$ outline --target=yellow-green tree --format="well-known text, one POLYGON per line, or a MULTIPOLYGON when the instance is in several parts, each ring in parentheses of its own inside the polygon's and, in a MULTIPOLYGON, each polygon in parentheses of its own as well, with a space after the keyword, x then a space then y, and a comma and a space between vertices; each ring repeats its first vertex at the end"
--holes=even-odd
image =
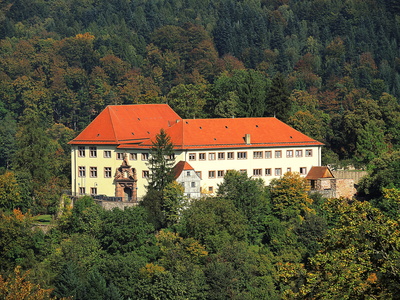
POLYGON ((322 250, 310 259, 311 267, 306 276, 306 282, 297 294, 288 293, 286 298, 303 299, 395 299, 399 294, 400 290, 398 284, 400 277, 399 259, 400 255, 400 226, 398 220, 386 217, 381 211, 375 208, 368 202, 362 202, 358 201, 348 202, 342 199, 331 199, 326 202, 325 208, 333 218, 337 219, 336 225, 327 232, 326 236, 322 241, 322 250))

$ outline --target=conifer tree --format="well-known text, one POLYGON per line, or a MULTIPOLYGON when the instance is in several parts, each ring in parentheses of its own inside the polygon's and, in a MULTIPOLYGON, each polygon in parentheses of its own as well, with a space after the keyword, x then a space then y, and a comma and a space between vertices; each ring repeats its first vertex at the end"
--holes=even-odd
POLYGON ((170 136, 168 136, 164 130, 165 129, 161 129, 159 135, 158 133, 150 151, 150 156, 148 164, 149 165, 150 175, 148 189, 154 189, 158 191, 163 191, 166 185, 172 182, 173 178, 172 168, 175 162, 173 147, 170 136))
POLYGON ((150 173, 147 188, 147 192, 141 204, 149 211, 150 220, 156 228, 160 228, 166 226, 165 209, 165 203, 164 194, 166 186, 173 181, 173 170, 172 168, 175 162, 174 156, 173 145, 170 138, 162 128, 159 134, 158 133, 150 151, 150 156, 148 164, 150 173))

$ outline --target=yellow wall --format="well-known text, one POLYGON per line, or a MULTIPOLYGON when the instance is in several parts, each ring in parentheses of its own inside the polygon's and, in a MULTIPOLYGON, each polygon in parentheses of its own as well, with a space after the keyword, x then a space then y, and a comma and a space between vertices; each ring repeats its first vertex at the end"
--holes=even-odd
MULTIPOLYGON (((261 169, 262 175, 253 177, 262 178, 268 184, 271 179, 279 177, 275 175, 275 168, 281 168, 283 175, 290 167, 292 172, 299 172, 301 167, 306 169, 307 173, 313 166, 321 166, 321 146, 314 146, 312 147, 260 148, 230 149, 191 150, 176 152, 176 161, 185 160, 197 171, 201 172, 201 185, 203 189, 208 191, 211 186, 215 193, 218 184, 222 182, 223 178, 218 176, 218 171, 226 171, 231 169, 240 170, 247 170, 248 176, 253 176, 253 169, 261 169), (254 158, 252 154, 256 151, 262 151, 264 158, 254 158), (247 152, 247 159, 238 159, 238 152, 247 152), (312 149, 312 157, 306 157, 304 151, 312 149), (293 150, 293 157, 286 157, 286 150, 293 150), (265 158, 265 151, 272 151, 272 158, 265 158), (302 150, 302 157, 295 157, 296 150, 302 150), (275 158, 275 151, 281 151, 282 155, 281 158, 275 158), (189 160, 189 153, 195 153, 196 160, 189 160), (199 153, 205 153, 205 160, 199 160, 199 153), (266 168, 271 169, 271 175, 266 177, 265 172, 266 168), (209 178, 209 171, 215 171, 215 178, 209 178), (228 152, 233 152, 233 159, 227 159, 228 152), (218 153, 224 153, 224 159, 218 159, 218 153), (215 159, 210 161, 210 153, 215 153, 215 159)), ((143 171, 148 170, 147 161, 143 161, 141 157, 142 153, 149 153, 149 150, 122 150, 118 149, 114 146, 96 146, 97 150, 97 157, 90 157, 89 146, 85 146, 85 157, 79 157, 78 145, 73 145, 71 154, 72 166, 72 192, 79 194, 79 187, 85 187, 86 194, 90 194, 91 187, 97 187, 97 194, 103 194, 109 196, 114 196, 115 192, 114 177, 116 169, 121 165, 122 160, 117 158, 117 153, 126 153, 128 158, 128 162, 131 167, 136 169, 137 176, 138 198, 143 197, 146 192, 147 179, 143 177, 143 171), (86 177, 78 177, 79 166, 84 166, 86 169, 86 177), (104 178, 104 167, 111 167, 111 178, 104 178), (93 179, 90 175, 90 167, 97 167, 97 177, 93 179), (111 151, 111 158, 104 157, 104 151, 111 151), (133 153, 137 154, 137 160, 132 160, 130 154, 133 153)))

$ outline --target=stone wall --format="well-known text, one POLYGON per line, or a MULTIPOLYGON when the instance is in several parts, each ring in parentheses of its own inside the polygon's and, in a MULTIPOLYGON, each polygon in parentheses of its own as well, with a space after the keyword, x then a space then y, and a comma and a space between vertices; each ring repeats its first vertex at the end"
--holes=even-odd
POLYGON ((357 185, 360 179, 364 176, 368 174, 367 171, 349 170, 336 170, 331 172, 333 174, 335 178, 346 179, 353 179, 355 184, 357 185))
POLYGON ((336 192, 336 198, 340 198, 341 197, 345 198, 350 199, 356 194, 356 190, 353 179, 338 178, 336 179, 335 180, 335 185, 334 189, 336 192))
POLYGON ((111 210, 116 207, 122 210, 126 209, 124 208, 127 207, 133 207, 138 205, 138 202, 124 202, 110 201, 106 201, 96 200, 94 201, 106 210, 111 210))
POLYGON ((310 191, 311 193, 315 192, 320 193, 323 197, 328 198, 338 198, 342 197, 350 199, 355 195, 356 191, 353 179, 339 178, 321 178, 316 180, 314 189, 310 191))

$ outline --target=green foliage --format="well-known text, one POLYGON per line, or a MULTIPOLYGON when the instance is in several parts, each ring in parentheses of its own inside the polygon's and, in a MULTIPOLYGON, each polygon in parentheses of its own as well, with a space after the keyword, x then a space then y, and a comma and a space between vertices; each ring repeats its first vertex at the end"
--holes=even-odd
POLYGON ((164 205, 163 212, 165 216, 166 226, 170 227, 179 222, 181 212, 186 205, 188 201, 184 196, 184 188, 179 184, 175 180, 167 185, 164 189, 164 205))
POLYGON ((209 251, 218 251, 219 246, 233 240, 238 240, 240 241, 247 240, 248 226, 245 218, 238 209, 234 205, 232 201, 221 198, 206 198, 193 201, 189 207, 182 213, 181 227, 182 235, 185 236, 189 236, 194 238, 206 246, 209 251))
POLYGON ((139 290, 151 287, 143 287, 144 283, 141 280, 140 270, 149 262, 146 258, 140 256, 135 252, 131 252, 123 255, 116 254, 105 256, 100 263, 99 269, 106 282, 115 286, 119 292, 125 299, 137 297, 139 290))
POLYGON ((0 208, 6 210, 10 211, 17 207, 21 208, 22 204, 21 201, 21 197, 18 185, 14 173, 10 172, 7 172, 0 176, 0 208))
POLYGON ((398 269, 397 262, 399 255, 398 243, 399 239, 397 227, 399 222, 387 218, 378 210, 374 208, 367 202, 359 202, 347 203, 339 199, 329 201, 325 207, 332 213, 339 216, 338 223, 327 234, 322 243, 323 249, 311 259, 311 269, 307 275, 307 281, 295 299, 306 299, 312 297, 323 299, 340 298, 344 299, 365 298, 393 298, 398 292, 397 282, 400 274, 398 269))
MULTIPOLYGON (((7 274, 18 264, 32 268, 32 280, 59 291, 58 295, 73 295, 78 299, 129 299, 211 299, 350 298, 396 298, 398 291, 397 241, 400 123, 400 84, 398 51, 400 18, 397 1, 233 1, 229 0, 191 1, 58 1, 0 1, 0 207, 5 210, 1 217, 0 253, 2 272, 7 274), (359 195, 370 200, 374 207, 366 203, 345 203, 329 200, 326 209, 318 196, 308 197, 303 182, 288 176, 272 183, 269 195, 264 192, 261 183, 238 174, 229 174, 221 186, 218 197, 185 203, 179 188, 169 176, 166 168, 154 165, 154 177, 144 201, 156 228, 168 227, 181 235, 162 232, 155 237, 142 209, 103 212, 89 197, 77 202, 73 211, 65 210, 58 227, 45 234, 33 231, 30 217, 10 210, 17 207, 39 213, 56 213, 60 192, 69 182, 69 140, 89 123, 107 104, 165 103, 166 99, 184 117, 249 117, 276 116, 302 132, 326 144, 323 161, 340 165, 345 160, 369 170, 369 175, 360 182, 359 195), (209 253, 201 258, 190 251, 203 248, 209 253)), ((162 163, 164 155, 155 152, 158 161, 162 163)))
POLYGON ((173 178, 172 168, 175 162, 174 155, 174 147, 172 143, 170 138, 162 128, 159 134, 158 133, 154 142, 153 140, 152 147, 150 150, 150 157, 148 163, 150 172, 150 176, 149 180, 148 189, 149 190, 153 189, 159 191, 163 191, 168 184, 172 182, 173 178))
POLYGON ((9 169, 11 166, 12 158, 16 147, 15 142, 16 126, 16 122, 9 113, 3 115, 0 111, 0 173, 2 173, 2 169, 9 169))
POLYGON ((290 93, 288 89, 286 81, 282 74, 278 73, 273 79, 271 83, 271 87, 267 95, 267 100, 266 107, 264 115, 270 117, 275 116, 282 121, 286 122, 289 116, 291 109, 290 93))
POLYGON ((204 117, 204 108, 210 95, 208 86, 204 84, 196 84, 198 85, 188 84, 189 85, 180 84, 180 85, 173 87, 167 96, 168 102, 175 111, 183 118, 199 118, 204 117))
POLYGON ((124 254, 134 252, 139 254, 144 257, 151 257, 154 250, 155 241, 153 233, 155 228, 147 222, 147 216, 143 207, 135 207, 133 208, 126 208, 122 210, 116 208, 110 211, 105 211, 101 220, 102 225, 98 232, 99 240, 103 249, 111 255, 124 254))
POLYGON ((267 102, 267 93, 271 85, 270 81, 263 73, 250 69, 248 70, 234 70, 232 74, 224 73, 220 75, 214 85, 214 92, 217 100, 216 107, 222 108, 221 106, 226 105, 225 101, 237 101, 233 106, 234 112, 236 112, 235 117, 260 117, 265 115, 267 102))
POLYGON ((40 231, 32 230, 33 223, 30 214, 25 215, 19 210, 13 210, 12 212, 0 213, 0 233, 1 237, 0 242, 1 273, 12 271, 18 265, 26 268, 30 268, 35 264, 35 260, 39 257, 43 249, 41 248, 43 241, 43 233, 40 231))
POLYGON ((102 222, 102 218, 104 211, 99 205, 94 202, 93 198, 86 196, 75 201, 74 206, 71 213, 65 215, 60 224, 60 229, 68 233, 83 233, 88 234, 93 236, 97 236, 101 230, 102 222))
POLYGON ((400 186, 398 185, 399 181, 400 159, 400 152, 394 152, 392 153, 385 153, 380 157, 373 160, 369 165, 370 169, 368 175, 361 179, 358 189, 359 193, 373 199, 380 199, 384 188, 399 188, 400 186))
MULTIPOLYGON (((159 135, 158 133, 150 151, 150 157, 148 163, 150 174, 147 188, 147 192, 141 204, 148 210, 151 221, 155 224, 156 228, 158 228, 166 226, 167 218, 166 213, 169 213, 171 202, 173 196, 170 188, 166 189, 167 186, 173 182, 173 170, 172 168, 175 162, 174 153, 174 147, 169 136, 165 133, 164 129, 161 129, 159 135), (166 199, 166 192, 168 192, 168 199, 166 199)), ((176 197, 179 198, 180 191, 176 190, 177 194, 176 197)))
POLYGON ((236 208, 247 218, 249 226, 250 238, 253 243, 259 242, 263 233, 265 225, 266 217, 270 212, 269 200, 266 194, 264 183, 261 179, 253 179, 237 171, 228 171, 225 176, 223 182, 218 187, 217 195, 222 198, 232 201, 236 208))
POLYGON ((270 188, 272 211, 280 220, 287 221, 293 219, 301 220, 307 213, 314 213, 312 206, 312 199, 307 195, 308 187, 306 180, 297 173, 288 172, 281 178, 272 180, 269 186, 270 188))

